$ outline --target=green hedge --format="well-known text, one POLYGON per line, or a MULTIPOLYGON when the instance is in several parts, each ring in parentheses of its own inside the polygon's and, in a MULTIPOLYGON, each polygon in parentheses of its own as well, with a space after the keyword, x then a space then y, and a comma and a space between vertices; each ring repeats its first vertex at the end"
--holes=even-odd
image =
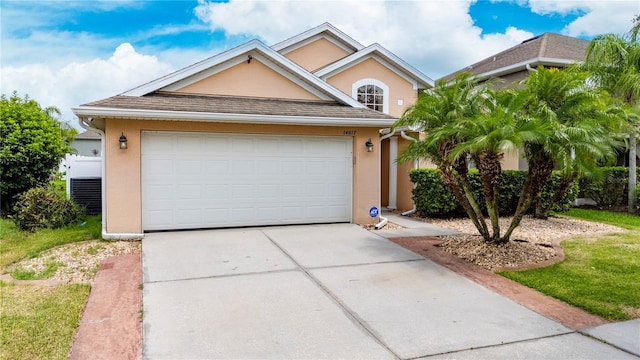
MULTIPOLYGON (((413 191, 413 197, 417 211, 429 216, 443 217, 463 215, 464 211, 458 204, 457 200, 444 183, 439 170, 435 169, 417 169, 410 172, 411 181, 416 185, 413 191)), ((499 199, 499 210, 501 215, 512 215, 515 211, 526 176, 527 171, 503 170, 501 180, 499 199)), ((558 173, 554 172, 551 181, 544 186, 537 201, 540 206, 548 203, 559 183, 560 177, 558 173)), ((578 194, 578 186, 576 182, 562 200, 554 206, 553 211, 566 211, 572 206, 578 194)), ((481 180, 477 170, 470 170, 469 177, 476 199, 483 199, 481 180)), ((480 206, 484 207, 484 201, 479 201, 480 206)))
MULTIPOLYGON (((616 206, 628 204, 628 167, 606 167, 602 169, 602 173, 598 176, 592 179, 582 179, 579 186, 580 190, 579 197, 587 198, 591 198, 600 206, 616 206)), ((637 178, 640 183, 640 170, 637 174, 637 178)))

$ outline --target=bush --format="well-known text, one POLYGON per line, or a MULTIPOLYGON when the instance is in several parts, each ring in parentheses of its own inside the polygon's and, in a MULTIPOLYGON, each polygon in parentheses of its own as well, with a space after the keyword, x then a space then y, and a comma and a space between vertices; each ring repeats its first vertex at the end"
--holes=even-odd
POLYGON ((626 167, 604 167, 599 175, 591 179, 582 179, 580 182, 580 190, 579 197, 588 198, 592 199, 600 206, 616 206, 628 204, 628 173, 629 169, 626 167))
POLYGON ((419 169, 410 171, 410 179, 416 185, 413 191, 413 199, 418 211, 425 214, 442 217, 450 213, 458 207, 457 200, 445 184, 439 171, 435 169, 419 169))
POLYGON ((635 189, 636 207, 636 209, 640 210, 640 184, 638 184, 635 189))
MULTIPOLYGON (((464 210, 459 206, 456 198, 444 183, 438 169, 418 169, 411 171, 410 178, 416 185, 413 191, 413 197, 417 210, 421 213, 429 216, 442 217, 464 215, 464 210)), ((501 215, 511 215, 515 213, 520 195, 527 175, 527 171, 505 170, 501 173, 499 200, 499 211, 501 215)), ((543 188, 536 203, 540 206, 548 204, 560 182, 560 173, 554 172, 551 180, 543 188)), ((483 193, 481 179, 477 170, 470 170, 469 179, 476 199, 484 212, 485 203, 483 199, 483 193)), ((565 211, 572 207, 578 193, 578 185, 574 184, 562 200, 553 207, 553 211, 565 211)))
POLYGON ((83 211, 73 200, 69 199, 52 187, 36 187, 18 195, 12 218, 17 227, 23 230, 32 231, 39 228, 59 228, 79 221, 84 215, 83 211))

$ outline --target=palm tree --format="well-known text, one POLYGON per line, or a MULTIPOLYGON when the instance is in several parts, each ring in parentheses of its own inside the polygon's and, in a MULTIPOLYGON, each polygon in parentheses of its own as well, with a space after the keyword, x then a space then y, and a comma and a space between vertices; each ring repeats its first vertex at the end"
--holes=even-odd
POLYGON ((594 84, 606 90, 614 97, 623 103, 626 109, 627 118, 630 122, 629 133, 629 212, 635 212, 635 200, 634 191, 636 183, 636 151, 637 121, 635 126, 631 123, 640 116, 640 15, 636 15, 633 27, 627 36, 621 36, 613 34, 600 35, 592 40, 587 49, 584 67, 592 73, 591 79, 594 84))
MULTIPOLYGON (((522 110, 522 117, 536 119, 546 125, 540 127, 544 132, 543 141, 524 141, 524 153, 529 165, 529 170, 514 217, 504 237, 508 239, 513 231, 517 227, 544 185, 548 182, 554 169, 560 170, 562 175, 561 184, 553 197, 559 200, 578 176, 591 171, 604 161, 613 157, 617 142, 611 135, 619 130, 619 118, 616 113, 610 110, 609 104, 601 91, 586 84, 587 74, 574 68, 560 69, 539 67, 522 82, 523 87, 519 91, 527 97, 526 105, 522 110)), ((549 209, 542 209, 541 216, 548 215, 549 209)))
POLYGON ((487 86, 478 86, 474 81, 469 81, 470 74, 461 74, 450 85, 440 81, 433 89, 426 92, 420 93, 416 103, 408 108, 403 115, 394 126, 410 126, 426 133, 426 138, 420 141, 411 143, 398 159, 399 162, 423 158, 431 160, 441 172, 444 182, 450 189, 481 235, 486 239, 491 238, 481 208, 474 196, 471 185, 468 179, 468 158, 464 153, 454 158, 449 155, 457 145, 465 140, 447 130, 456 127, 462 120, 474 118, 481 112, 486 102, 487 86))
POLYGON ((501 170, 501 161, 506 153, 510 152, 514 153, 526 143, 541 143, 546 135, 546 124, 535 119, 524 116, 521 110, 525 107, 528 100, 528 93, 512 90, 488 91, 491 96, 487 98, 487 105, 482 112, 474 118, 462 119, 458 127, 451 130, 458 136, 466 140, 456 146, 451 156, 456 157, 467 153, 475 164, 479 172, 482 182, 484 199, 492 227, 492 233, 489 240, 495 243, 509 242, 509 238, 501 236, 499 221, 499 198, 501 170))

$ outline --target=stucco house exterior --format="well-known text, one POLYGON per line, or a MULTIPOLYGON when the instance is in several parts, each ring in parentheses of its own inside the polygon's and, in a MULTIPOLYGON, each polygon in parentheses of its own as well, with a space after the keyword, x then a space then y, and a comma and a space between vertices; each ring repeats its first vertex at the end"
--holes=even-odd
POLYGON ((103 238, 138 238, 148 231, 269 225, 344 222, 371 224, 380 220, 368 211, 389 204, 389 193, 393 193, 398 209, 409 209, 413 206, 408 171, 411 165, 393 166, 395 154, 409 141, 398 134, 381 140, 381 129, 389 128, 408 106, 416 101, 418 90, 433 87, 432 80, 378 44, 364 46, 330 24, 326 23, 271 46, 254 40, 115 96, 81 105, 73 109, 83 127, 103 135, 103 238), (395 182, 394 190, 388 191, 391 177, 395 182), (386 199, 382 198, 382 188, 387 186, 386 199))

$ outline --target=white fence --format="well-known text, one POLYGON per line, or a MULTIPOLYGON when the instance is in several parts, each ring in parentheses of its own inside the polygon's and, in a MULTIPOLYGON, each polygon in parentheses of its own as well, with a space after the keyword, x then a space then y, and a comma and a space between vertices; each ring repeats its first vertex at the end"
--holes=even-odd
POLYGON ((67 195, 70 195, 70 182, 72 178, 78 179, 79 178, 102 178, 102 157, 93 157, 74 155, 67 154, 64 161, 66 164, 66 187, 67 195))

